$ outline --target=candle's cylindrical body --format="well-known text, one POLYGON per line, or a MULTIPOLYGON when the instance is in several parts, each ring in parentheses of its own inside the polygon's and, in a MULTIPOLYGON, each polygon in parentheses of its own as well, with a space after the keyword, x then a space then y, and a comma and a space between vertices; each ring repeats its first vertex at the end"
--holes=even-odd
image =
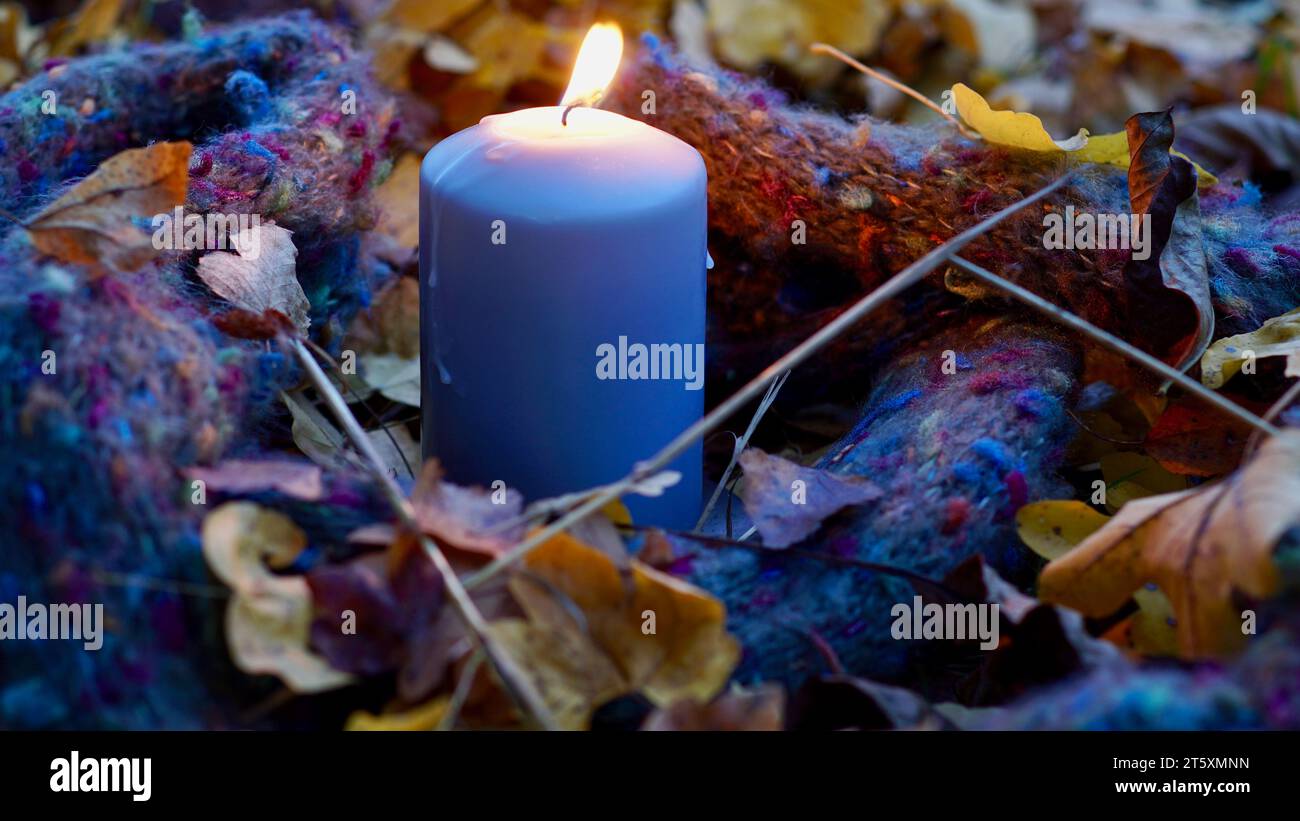
MULTIPOLYGON (((698 419, 703 411, 706 249, 706 173, 698 152, 672 136, 610 112, 576 108, 561 126, 562 109, 553 107, 493 117, 436 145, 421 169, 420 231, 423 454, 439 459, 453 482, 489 485, 499 480, 536 500, 616 481, 698 419)), ((680 528, 692 526, 700 510, 702 459, 698 443, 671 465, 683 478, 661 497, 626 499, 637 520, 680 528)))

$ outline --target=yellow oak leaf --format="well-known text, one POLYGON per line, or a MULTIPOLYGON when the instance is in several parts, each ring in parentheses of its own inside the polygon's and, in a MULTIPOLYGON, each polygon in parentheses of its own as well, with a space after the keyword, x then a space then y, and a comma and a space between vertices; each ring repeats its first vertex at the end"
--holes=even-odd
POLYGON ((1207 387, 1218 389, 1239 372, 1250 357, 1246 352, 1252 352, 1255 359, 1276 356, 1291 356, 1300 351, 1300 307, 1287 313, 1268 319, 1255 331, 1223 338, 1211 344, 1201 358, 1202 381, 1207 387))
MULTIPOLYGON (((1108 164, 1127 169, 1130 163, 1130 155, 1126 133, 1122 131, 1109 134, 1090 136, 1086 129, 1081 129, 1072 137, 1065 140, 1054 140, 1037 116, 1029 113, 993 110, 982 95, 965 85, 958 83, 952 87, 952 95, 961 119, 985 139, 992 143, 1042 152, 1067 152, 1074 161, 1108 164)), ((1170 152, 1192 163, 1197 173, 1198 185, 1203 187, 1215 184, 1218 179, 1179 151, 1170 152)))
POLYGON ((1167 596, 1175 615, 1178 651, 1186 658, 1216 657, 1229 653, 1242 646, 1241 614, 1233 602, 1234 590, 1262 599, 1276 593, 1280 575, 1271 555, 1283 533, 1300 522, 1300 432, 1284 431, 1268 440, 1250 462, 1223 480, 1184 491, 1138 499, 1127 504, 1115 517, 1069 552, 1049 563, 1039 578, 1039 595, 1043 600, 1071 607, 1089 616, 1098 617, 1113 613, 1146 584, 1153 583, 1167 596))

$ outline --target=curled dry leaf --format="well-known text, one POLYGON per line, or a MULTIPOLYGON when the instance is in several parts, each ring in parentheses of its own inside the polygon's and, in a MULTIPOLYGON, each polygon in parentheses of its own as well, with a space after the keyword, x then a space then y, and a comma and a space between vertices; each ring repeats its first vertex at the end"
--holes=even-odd
POLYGON ((741 494, 745 509, 752 519, 765 544, 770 547, 783 548, 799 542, 814 532, 823 521, 843 508, 864 503, 879 498, 881 492, 871 483, 857 477, 843 477, 818 468, 805 467, 749 447, 741 455, 739 461, 745 477, 741 494))
POLYGON ((1083 148, 1088 142, 1087 131, 1081 128, 1074 136, 1064 140, 1053 139, 1037 116, 1029 113, 993 110, 982 96, 964 84, 958 83, 952 87, 952 97, 962 120, 989 142, 1012 147, 1043 152, 1075 152, 1083 148))
POLYGON ((415 538, 401 537, 383 553, 366 554, 345 563, 324 565, 313 569, 306 575, 316 614, 311 626, 312 643, 335 668, 360 675, 397 671, 399 693, 408 704, 423 698, 442 681, 453 645, 465 635, 444 617, 443 579, 415 538), (343 613, 352 615, 352 631, 340 630, 343 613))
POLYGON ((739 644, 725 631, 725 608, 717 599, 692 586, 633 561, 630 590, 615 564, 602 552, 561 533, 529 553, 509 586, 528 618, 493 621, 493 634, 518 658, 531 675, 561 725, 571 729, 586 728, 593 710, 613 697, 639 691, 657 705, 665 706, 684 699, 707 703, 726 683, 739 657, 739 644))
POLYGON ((1151 347, 1181 371, 1199 359, 1212 338, 1215 316, 1210 293, 1208 264, 1201 237, 1201 222, 1193 164, 1170 153, 1174 137, 1173 119, 1168 111, 1134 114, 1125 124, 1130 153, 1128 175, 1129 193, 1133 214, 1150 222, 1147 259, 1131 258, 1124 269, 1132 320, 1143 323, 1151 347), (1158 323, 1151 322, 1150 317, 1161 317, 1158 323))
POLYGON ((231 502, 218 507, 204 519, 201 533, 203 554, 213 573, 233 590, 233 596, 227 607, 225 625, 227 642, 236 666, 248 674, 275 674, 294 692, 307 693, 324 691, 350 683, 352 677, 337 670, 308 648, 313 601, 307 583, 301 576, 281 576, 270 573, 266 563, 274 567, 287 566, 306 547, 306 535, 285 515, 247 502, 231 502))
POLYGON ((289 231, 272 223, 264 223, 242 230, 235 240, 236 253, 216 252, 207 254, 200 259, 196 274, 214 292, 237 307, 259 314, 267 310, 275 310, 287 315, 298 329, 305 332, 310 324, 309 316, 310 304, 296 276, 296 250, 289 231))
POLYGON ((294 498, 306 501, 320 500, 324 490, 322 472, 319 466, 303 462, 282 460, 227 460, 210 467, 192 467, 185 470, 187 478, 204 482, 207 488, 231 494, 244 494, 272 491, 294 498))
POLYGON ((1145 584, 1153 581, 1168 598, 1175 613, 1179 654, 1193 658, 1219 656, 1237 650, 1243 642, 1240 613, 1232 601, 1235 590, 1260 599, 1274 594, 1280 578, 1272 553, 1283 533, 1300 522, 1300 432, 1284 431, 1267 441, 1248 464, 1222 481, 1180 492, 1135 500, 1072 551, 1048 564, 1040 577, 1039 594, 1044 600, 1059 603, 1098 618, 1114 612, 1145 584))
POLYGON ((38 251, 68 263, 135 269, 156 253, 150 231, 141 227, 158 214, 170 212, 185 201, 188 184, 188 167, 192 146, 189 142, 154 143, 148 147, 124 151, 103 162, 98 169, 24 223, 38 251))
MULTIPOLYGON (((418 522, 423 532, 437 541, 440 546, 486 557, 496 557, 518 542, 522 535, 521 515, 523 504, 522 495, 517 491, 505 487, 493 490, 455 485, 443 480, 441 469, 435 460, 426 461, 411 495, 411 502, 418 522)), ((389 544, 395 537, 395 530, 389 523, 363 527, 349 534, 349 541, 366 544, 389 544)))

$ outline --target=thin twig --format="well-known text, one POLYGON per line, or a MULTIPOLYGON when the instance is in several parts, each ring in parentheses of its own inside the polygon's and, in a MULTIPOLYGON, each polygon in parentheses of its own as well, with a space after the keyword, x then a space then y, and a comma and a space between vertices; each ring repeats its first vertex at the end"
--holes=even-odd
POLYGON ((883 83, 906 95, 911 97, 937 113, 953 125, 965 136, 972 139, 980 139, 979 135, 969 130, 957 119, 927 97, 908 86, 860 62, 834 46, 819 42, 811 45, 810 50, 815 53, 830 55, 867 76, 883 83))
POLYGON ((407 471, 409 478, 416 479, 415 472, 389 428, 380 417, 357 392, 346 379, 347 374, 343 373, 342 368, 326 350, 311 340, 306 338, 305 344, 322 359, 328 362, 339 374, 341 383, 375 422, 391 444, 407 471))
POLYGON ((630 474, 495 559, 465 579, 465 588, 471 590, 482 584, 541 544, 602 507, 631 486, 669 464, 697 441, 722 425, 733 415, 759 396, 774 381, 813 356, 878 307, 913 285, 972 241, 1015 212, 1042 199, 1064 185, 1072 176, 1068 173, 1021 200, 1006 207, 927 253, 868 294, 765 369, 742 388, 680 434, 649 460, 637 464, 630 474))
MULTIPOLYGON (((1288 389, 1266 412, 1262 418, 1266 422, 1271 422, 1300 397, 1300 380, 1296 380, 1288 389)), ((1260 430, 1253 431, 1243 451, 1243 462, 1251 456, 1258 447, 1260 438, 1260 430)))
POLYGON ((440 574, 447 594, 466 630, 491 663, 507 692, 527 715, 545 729, 557 729, 558 725, 536 689, 519 666, 489 635, 489 626, 439 547, 421 530, 410 502, 396 482, 387 472, 373 444, 341 396, 300 338, 287 339, 297 359, 347 435, 364 458, 368 467, 405 529, 416 537, 440 574))
POLYGON ((436 730, 443 731, 452 730, 468 697, 479 668, 484 660, 484 652, 480 649, 474 651, 462 671, 445 713, 439 723, 436 730))
POLYGON ((1158 359, 1068 311, 962 257, 954 256, 951 260, 953 265, 1011 296, 1051 318, 1088 336, 1100 344, 1130 359, 1159 375, 1177 384, 1188 392, 1256 429, 1270 435, 1278 431, 1273 425, 1158 359))
POLYGON ((755 431, 762 418, 770 407, 789 376, 789 371, 771 385, 760 403, 745 432, 736 442, 729 462, 697 522, 693 529, 700 532, 725 488, 732 472, 736 467, 740 455, 755 431))

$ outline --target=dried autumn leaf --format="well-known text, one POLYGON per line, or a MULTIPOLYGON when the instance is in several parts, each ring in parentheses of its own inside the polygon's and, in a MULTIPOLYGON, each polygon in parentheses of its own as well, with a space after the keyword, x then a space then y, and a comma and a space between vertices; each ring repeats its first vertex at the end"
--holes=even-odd
POLYGON ((655 711, 646 719, 641 728, 645 731, 777 731, 783 728, 785 705, 785 692, 779 684, 764 683, 751 690, 738 690, 725 693, 707 704, 691 701, 682 701, 655 711))
MULTIPOLYGON (((1071 157, 1080 161, 1113 165, 1126 169, 1130 166, 1130 156, 1127 132, 1122 131, 1101 135, 1090 135, 1086 145, 1071 157)), ((1197 175, 1197 183, 1199 187, 1207 187, 1218 183, 1216 177, 1185 154, 1175 150, 1170 150, 1170 154, 1192 163, 1197 175)))
POLYGON ((1300 522, 1300 432, 1284 431, 1268 440, 1248 464, 1222 481, 1181 492, 1135 500, 1073 551, 1051 562, 1040 576, 1039 595, 1097 618, 1112 613, 1143 585, 1153 581, 1170 600, 1176 617, 1179 652, 1192 658, 1222 655, 1239 648, 1243 641, 1240 615, 1231 598, 1235 590, 1262 599, 1275 593, 1280 578, 1271 554, 1283 533, 1300 522))
POLYGON ((993 0, 948 0, 944 7, 943 24, 948 41, 978 56, 981 66, 1000 71, 1012 71, 1034 56, 1037 28, 1034 15, 1028 5, 998 3, 993 0))
POLYGON ((103 162, 98 169, 24 223, 37 250, 65 262, 97 266, 103 264, 130 269, 137 267, 155 253, 150 232, 139 227, 137 220, 147 224, 157 214, 168 213, 184 202, 188 185, 188 165, 192 147, 189 142, 155 143, 148 147, 124 151, 103 162))
POLYGON ((267 491, 274 491, 290 497, 307 501, 319 500, 324 491, 322 472, 319 466, 301 461, 280 460, 227 460, 210 467, 193 467, 185 470, 185 474, 189 479, 203 481, 208 488, 232 494, 243 494, 267 491))
MULTIPOLYGON (((496 557, 518 542, 523 533, 520 521, 523 505, 522 495, 516 490, 505 488, 494 490, 454 485, 443 480, 441 469, 435 459, 424 464, 410 498, 414 512, 423 532, 437 541, 441 546, 485 557, 496 557)), ((365 526, 348 535, 352 542, 371 544, 388 544, 395 536, 394 528, 387 524, 365 526)))
POLYGON ((214 292, 238 307, 257 313, 272 309, 287 315, 300 330, 305 332, 309 326, 310 304, 296 276, 296 248, 292 240, 292 232, 272 223, 253 225, 235 238, 236 253, 220 252, 208 253, 199 260, 197 275, 214 292))
POLYGON ((440 31, 481 4, 481 0, 440 0, 434 3, 427 0, 393 0, 382 16, 383 20, 410 30, 428 33, 440 31))
POLYGON ((1048 500, 1028 504, 1022 507, 1016 513, 1017 532, 1022 541, 1036 554, 1050 561, 1067 553, 1085 538, 1104 525, 1109 518, 1083 502, 1072 500, 1048 500))
POLYGON ((361 710, 354 712, 348 717, 345 727, 346 731, 428 731, 437 729, 446 715, 451 702, 450 696, 442 696, 419 706, 407 710, 388 712, 377 715, 361 710))
MULTIPOLYGON (((1066 152, 1074 161, 1114 165, 1128 170, 1131 161, 1127 132, 1090 136, 1086 129, 1080 129, 1073 137, 1063 140, 1054 140, 1036 115, 1025 112, 993 110, 982 95, 965 85, 958 83, 951 88, 952 96, 962 120, 988 142, 1011 147, 1046 152, 1066 152)), ((1206 186, 1217 183, 1217 178, 1178 151, 1169 152, 1191 163, 1197 174, 1197 185, 1206 186)))
POLYGON ((858 505, 880 498, 880 490, 869 482, 858 477, 840 476, 822 469, 805 467, 754 448, 747 448, 738 458, 744 473, 744 484, 740 493, 746 510, 767 547, 784 548, 801 541, 813 533, 826 518, 847 507, 858 505))
POLYGON ((402 248, 415 249, 419 243, 419 223, 418 208, 413 206, 419 201, 419 178, 421 161, 418 155, 409 153, 404 155, 396 162, 390 175, 375 193, 375 199, 382 215, 377 226, 378 230, 392 237, 402 248))
POLYGON ((305 693, 325 691, 350 683, 352 677, 335 669, 309 649, 309 633, 313 613, 311 593, 303 577, 273 575, 264 563, 281 567, 288 565, 306 546, 306 536, 290 519, 279 513, 248 502, 231 502, 218 507, 204 519, 201 532, 203 554, 212 572, 232 589, 234 595, 227 606, 225 625, 226 639, 235 665, 248 674, 275 674, 294 692, 305 693))
POLYGON ((1183 400, 1169 406, 1147 434, 1144 444, 1146 452, 1168 470, 1181 475, 1207 477, 1225 474, 1239 466, 1243 450, 1253 430, 1249 425, 1225 413, 1214 411, 1199 402, 1183 400))
POLYGON ((1211 300, 1208 264, 1202 241, 1200 213, 1192 164, 1169 153, 1174 139, 1173 119, 1168 111, 1134 114, 1126 123, 1130 154, 1128 185, 1132 212, 1150 223, 1147 258, 1131 257, 1123 269, 1130 312, 1136 322, 1160 315, 1161 323, 1145 323, 1151 346, 1181 370, 1200 358, 1212 338, 1215 316, 1211 300))
POLYGON ((1088 140, 1086 129, 1080 129, 1076 135, 1066 140, 1054 140, 1036 115, 1028 113, 993 110, 982 96, 964 84, 958 83, 952 87, 952 96, 962 120, 989 142, 1012 147, 1043 152, 1068 152, 1077 151, 1085 146, 1088 140))
POLYGON ((511 591, 527 615, 527 620, 494 622, 495 635, 526 664, 544 697, 565 727, 585 727, 595 707, 615 696, 640 691, 661 707, 683 699, 707 702, 722 688, 739 658, 739 644, 725 631, 725 609, 719 600, 679 580, 633 561, 631 589, 613 562, 600 551, 561 533, 532 551, 523 561, 524 571, 511 580, 511 591))
POLYGON ((126 0, 87 0, 72 17, 55 23, 49 36, 51 56, 65 56, 73 53, 81 46, 106 39, 111 35, 121 16, 126 0))
POLYGON ((1165 493, 1179 492, 1187 488, 1185 477, 1171 473, 1150 456, 1130 451, 1116 451, 1100 457, 1100 466, 1106 485, 1105 505, 1110 512, 1114 513, 1134 499, 1165 493))
POLYGON ((892 5, 871 0, 805 0, 797 4, 782 0, 707 0, 706 5, 709 26, 722 59, 742 69, 755 69, 767 62, 779 63, 810 80, 826 80, 839 68, 809 51, 809 46, 816 42, 825 42, 853 55, 863 55, 875 49, 894 12, 892 5))
POLYGON ((1250 351, 1256 359, 1277 356, 1291 356, 1300 352, 1300 307, 1279 316, 1268 319, 1255 331, 1223 338, 1216 341, 1207 349, 1201 359, 1202 381, 1207 387, 1217 390, 1241 370, 1248 357, 1246 352, 1250 351))

